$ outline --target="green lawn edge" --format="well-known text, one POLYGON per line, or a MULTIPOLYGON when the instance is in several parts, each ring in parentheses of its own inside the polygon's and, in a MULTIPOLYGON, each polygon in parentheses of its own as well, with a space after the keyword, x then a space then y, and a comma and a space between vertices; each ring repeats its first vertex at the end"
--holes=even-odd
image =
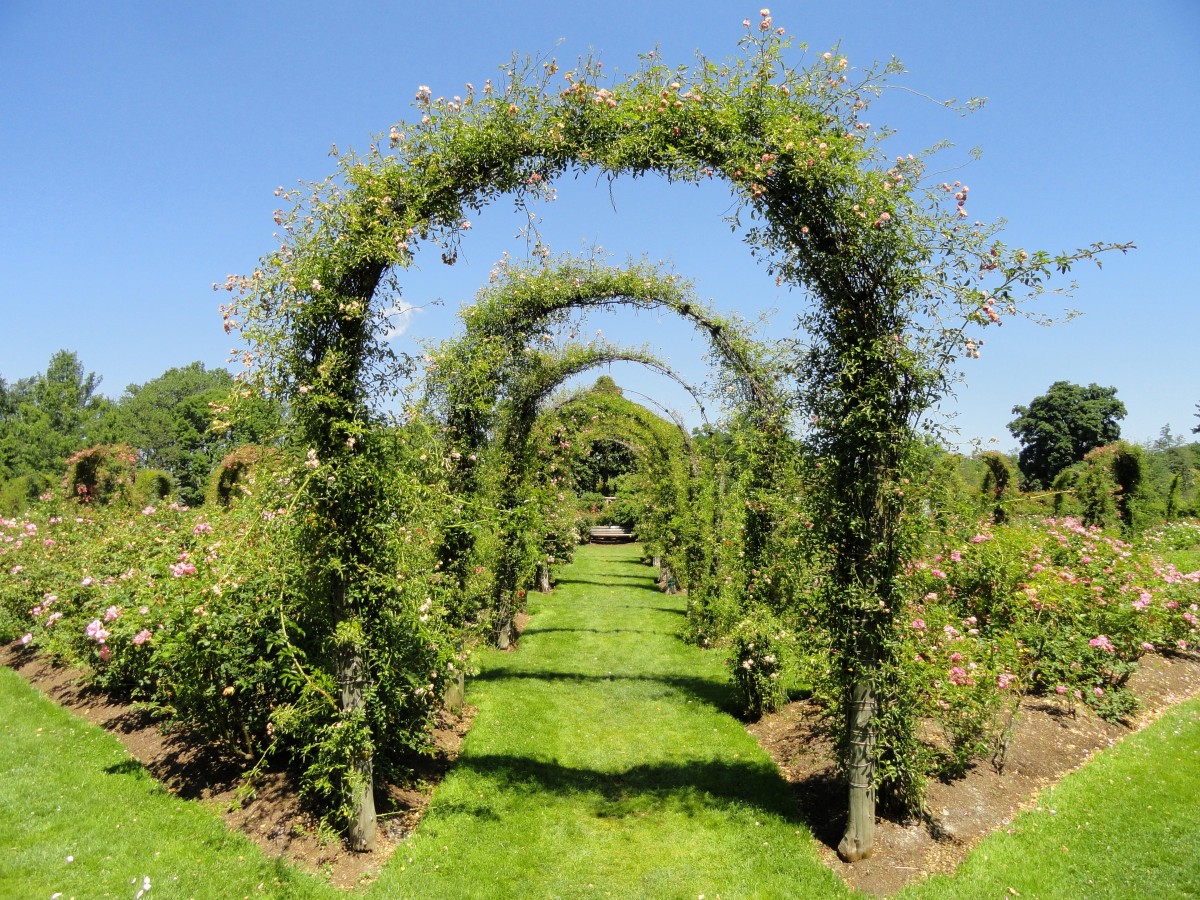
POLYGON ((244 836, 231 832, 217 815, 198 804, 174 797, 131 757, 116 738, 55 705, 11 670, 0 666, 0 898, 132 898, 149 882, 146 898, 211 898, 221 900, 243 897, 327 898, 337 893, 311 877, 267 856, 244 836))
POLYGON ((952 875, 933 877, 923 884, 911 886, 898 896, 923 900, 1013 897, 1074 900, 1078 898, 1200 898, 1200 700, 1192 700, 1169 709, 1157 721, 1109 749, 1094 754, 1088 763, 1037 797, 1035 806, 1015 817, 1010 828, 986 837, 952 875))

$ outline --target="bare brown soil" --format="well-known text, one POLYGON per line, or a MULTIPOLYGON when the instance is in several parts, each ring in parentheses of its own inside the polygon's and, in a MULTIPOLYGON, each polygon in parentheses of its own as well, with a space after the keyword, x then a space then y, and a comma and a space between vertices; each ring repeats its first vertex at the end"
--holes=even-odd
POLYGON ((0 664, 13 669, 57 704, 112 733, 147 770, 177 796, 198 801, 219 813, 231 829, 243 832, 271 858, 281 857, 345 890, 371 881, 391 856, 397 844, 411 834, 429 802, 430 794, 456 757, 474 712, 467 706, 462 717, 443 715, 434 734, 436 755, 420 760, 411 785, 386 787, 386 800, 382 805, 377 849, 371 853, 350 852, 339 838, 320 829, 318 820, 301 801, 295 780, 288 772, 267 771, 248 783, 242 776, 246 761, 221 755, 213 747, 180 730, 166 731, 148 713, 85 685, 81 672, 54 664, 15 645, 0 647, 0 664))
MULTIPOLYGON (((877 824, 875 855, 851 866, 840 862, 835 850, 845 826, 845 795, 835 776, 830 745, 822 733, 819 710, 810 702, 795 702, 747 727, 790 781, 802 816, 818 839, 824 861, 852 887, 879 896, 889 896, 911 881, 955 868, 980 838, 1009 824, 1017 811, 1036 804, 1038 793, 1084 763, 1093 754, 1148 724, 1170 705, 1200 694, 1200 656, 1147 657, 1129 684, 1144 708, 1130 727, 1103 722, 1082 706, 1072 712, 1055 700, 1029 699, 1021 708, 1001 773, 984 761, 958 780, 930 783, 927 793, 928 821, 902 822, 883 817, 877 824)), ((250 785, 243 780, 244 760, 223 757, 182 731, 166 731, 145 712, 83 685, 81 673, 48 662, 12 644, 0 649, 0 663, 13 669, 59 705, 113 733, 148 771, 177 795, 203 803, 219 813, 231 828, 243 832, 272 857, 282 857, 346 890, 371 881, 420 820, 432 792, 456 756, 475 712, 468 706, 460 719, 445 715, 435 733, 436 756, 424 762, 411 785, 387 787, 377 851, 367 854, 349 852, 338 838, 322 833, 313 814, 300 802, 294 779, 284 772, 265 772, 250 785)))
POLYGON ((1200 656, 1145 657, 1129 685, 1144 707, 1129 727, 1104 722, 1083 705, 1071 711, 1059 701, 1030 697, 1021 707, 1000 773, 985 760, 954 781, 929 783, 926 796, 928 820, 907 823, 881 816, 877 823, 876 850, 871 858, 849 865, 840 861, 835 849, 846 827, 846 795, 835 777, 831 744, 822 734, 819 710, 810 702, 795 702, 749 726, 750 731, 770 754, 793 787, 802 816, 817 837, 824 861, 852 887, 880 897, 894 894, 909 882, 936 873, 952 871, 983 836, 1009 825, 1019 810, 1036 805, 1038 794, 1087 761, 1093 753, 1146 726, 1171 705, 1200 694, 1200 656))

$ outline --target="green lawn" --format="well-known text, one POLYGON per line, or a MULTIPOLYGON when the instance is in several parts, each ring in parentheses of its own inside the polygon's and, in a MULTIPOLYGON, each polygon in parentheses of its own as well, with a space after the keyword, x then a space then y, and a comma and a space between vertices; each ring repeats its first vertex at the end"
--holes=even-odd
POLYGON ((952 877, 940 876, 900 896, 910 898, 958 900, 1012 896, 1010 888, 1024 898, 1090 898, 1200 898, 1200 701, 1192 701, 1174 708, 1152 726, 1100 755, 1038 799, 1038 808, 1014 819, 1012 834, 997 833, 984 840, 952 877))
POLYGON ((812 840, 791 807, 788 785, 740 722, 720 710, 729 702, 721 655, 688 647, 677 638, 685 600, 655 591, 652 570, 639 562, 639 549, 629 546, 585 546, 550 596, 531 595, 531 621, 516 653, 483 654, 467 698, 480 709, 454 769, 438 790, 423 825, 371 890, 374 896, 406 898, 527 897, 841 897, 850 894, 818 861, 812 840))
POLYGON ((332 889, 265 857, 251 841, 229 831, 219 817, 196 804, 175 799, 130 758, 116 738, 55 706, 9 669, 0 668, 0 898, 48 898, 61 892, 63 898, 133 898, 150 878, 149 898, 198 898, 281 897, 308 898, 337 896, 332 889))

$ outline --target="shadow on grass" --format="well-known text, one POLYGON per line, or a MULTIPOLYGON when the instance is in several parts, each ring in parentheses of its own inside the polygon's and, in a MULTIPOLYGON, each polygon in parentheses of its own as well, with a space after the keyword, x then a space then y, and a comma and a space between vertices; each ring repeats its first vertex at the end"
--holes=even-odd
POLYGON ((671 632, 658 629, 610 628, 583 628, 527 626, 521 633, 522 637, 535 634, 558 633, 579 633, 612 634, 622 633, 641 634, 671 637, 671 632))
POLYGON ((616 575, 594 580, 586 579, 556 578, 554 582, 555 587, 566 585, 579 585, 591 588, 602 587, 619 587, 623 590, 640 590, 661 593, 655 583, 642 576, 635 578, 628 576, 622 576, 616 575), (635 583, 615 585, 612 579, 627 579, 635 583))
POLYGON ((612 604, 614 605, 604 607, 608 609, 622 608, 669 613, 681 616, 686 616, 686 610, 675 607, 647 606, 648 605, 612 604))
POLYGON ((512 679, 520 679, 571 684, 603 683, 621 681, 659 684, 675 690, 687 697, 702 702, 728 714, 735 715, 736 709, 731 688, 727 683, 699 677, 670 675, 593 674, 546 671, 541 672, 513 671, 501 667, 484 671, 473 677, 473 681, 494 682, 512 679))
POLYGON ((617 773, 566 766, 555 762, 520 756, 498 754, 460 757, 456 767, 473 772, 493 782, 497 789, 531 794, 549 793, 564 797, 588 795, 594 816, 605 818, 635 816, 658 811, 695 815, 707 810, 735 810, 749 806, 777 816, 794 825, 805 824, 797 811, 787 784, 773 765, 766 761, 712 760, 638 765, 617 773))

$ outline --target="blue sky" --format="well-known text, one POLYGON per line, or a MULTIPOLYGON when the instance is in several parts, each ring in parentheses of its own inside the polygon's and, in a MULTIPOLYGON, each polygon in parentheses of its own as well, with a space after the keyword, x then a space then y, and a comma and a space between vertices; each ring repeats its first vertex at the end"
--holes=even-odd
MULTIPOLYGON (((273 245, 274 188, 322 178, 334 169, 329 146, 366 148, 372 136, 413 115, 412 97, 421 83, 448 97, 491 76, 515 53, 549 54, 566 63, 593 49, 611 72, 627 71, 656 44, 667 62, 689 63, 696 49, 715 59, 735 53, 743 19, 759 9, 725 2, 607 3, 210 2, 195 4, 8 1, 0 5, 0 163, 6 182, 0 201, 0 375, 11 381, 41 370, 57 348, 74 349, 110 395, 193 360, 224 366, 229 348, 210 284, 251 268, 273 245)), ((770 3, 775 22, 817 54, 838 44, 854 66, 897 55, 910 71, 901 83, 935 98, 987 96, 985 109, 965 119, 902 91, 888 94, 872 109, 871 123, 896 129, 890 152, 907 154, 947 137, 962 151, 981 145, 982 159, 952 173, 971 187, 971 215, 1007 218, 1010 243, 1059 251, 1101 240, 1135 242, 1138 251, 1077 272, 1079 320, 1048 330, 1014 323, 988 333, 985 354, 966 368, 967 382, 952 405, 962 437, 1016 446, 1004 428, 1016 403, 1026 403, 1058 379, 1115 386, 1128 411, 1123 434, 1142 442, 1168 423, 1176 433, 1190 431, 1200 394, 1196 357, 1200 318, 1191 277, 1200 189, 1197 171, 1200 5, 1193 0, 968 2, 961 0, 770 3)), ((544 208, 543 233, 557 252, 601 246, 618 261, 632 254, 666 262, 695 282, 699 296, 751 318, 773 310, 768 335, 788 334, 803 298, 777 288, 728 230, 728 193, 625 180, 610 187, 584 178, 561 184, 559 201, 544 208)), ((480 216, 453 270, 428 256, 404 283, 404 301, 416 305, 398 349, 451 335, 459 303, 470 299, 501 252, 524 253, 511 209, 502 202, 480 216)), ((665 318, 625 314, 593 320, 611 340, 650 345, 693 379, 704 379, 700 345, 665 318)), ((659 378, 618 367, 613 377, 696 418, 684 396, 659 378)))

